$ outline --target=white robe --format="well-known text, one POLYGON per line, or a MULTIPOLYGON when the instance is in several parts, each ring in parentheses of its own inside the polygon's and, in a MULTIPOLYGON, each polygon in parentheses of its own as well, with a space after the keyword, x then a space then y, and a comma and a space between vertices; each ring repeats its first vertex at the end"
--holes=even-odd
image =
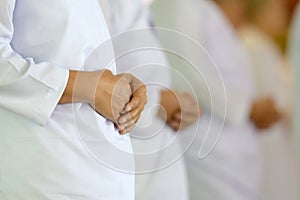
POLYGON ((124 172, 134 172, 134 165, 131 144, 129 136, 120 136, 115 129, 113 124, 98 114, 88 105, 80 103, 74 104, 57 105, 66 85, 68 78, 68 69, 81 70, 101 70, 108 67, 115 72, 114 56, 110 42, 106 42, 110 37, 100 6, 97 0, 86 1, 78 0, 72 2, 57 0, 46 1, 40 0, 3 0, 0 4, 0 199, 14 200, 18 199, 27 200, 49 199, 58 200, 68 199, 79 200, 95 200, 104 199, 115 200, 126 199, 130 200, 134 199, 134 176, 124 172))
POLYGON ((143 81, 147 86, 147 92, 148 102, 137 126, 131 133, 136 165, 136 200, 151 200, 155 199, 172 200, 177 199, 184 200, 188 200, 187 178, 183 159, 179 159, 182 153, 180 142, 174 131, 173 131, 157 117, 157 114, 160 102, 160 94, 161 90, 169 89, 171 84, 170 75, 168 64, 163 51, 158 50, 160 46, 155 30, 151 29, 152 23, 148 8, 144 6, 140 0, 100 0, 101 4, 105 7, 106 18, 110 25, 117 62, 117 68, 119 72, 132 73, 143 81))
POLYGON ((277 123, 270 128, 265 130, 259 131, 260 146, 263 164, 262 188, 263 200, 278 200, 285 199, 294 200, 299 199, 297 179, 298 170, 296 164, 296 158, 293 149, 291 130, 289 119, 290 119, 291 107, 291 76, 286 62, 281 54, 279 49, 270 38, 258 29, 252 26, 246 26, 241 29, 241 36, 253 62, 253 68, 255 73, 256 89, 256 99, 269 97, 273 99, 276 105, 287 118, 277 123))
MULTIPOLYGON (((300 48, 300 4, 298 4, 298 6, 296 10, 291 28, 291 31, 289 45, 289 50, 288 52, 289 60, 293 70, 292 71, 294 76, 293 82, 294 100, 294 104, 293 130, 295 141, 296 150, 297 150, 298 163, 299 169, 300 167, 300 123, 299 125, 300 117, 300 105, 299 101, 300 97, 300 92, 299 88, 300 84, 300 58, 299 54, 300 48)), ((300 176, 298 178, 300 181, 300 176)))
POLYGON ((300 46, 300 4, 299 4, 296 10, 294 18, 292 25, 290 38, 289 47, 289 60, 293 68, 294 81, 294 88, 293 86, 295 96, 294 101, 295 110, 294 111, 294 132, 296 137, 296 142, 298 153, 298 158, 300 155, 300 122, 299 124, 300 118, 300 105, 299 101, 300 97, 300 88, 299 90, 300 82, 300 55, 299 57, 300 46))
MULTIPOLYGON (((189 176, 190 198, 196 200, 200 199, 211 200, 219 199, 226 200, 250 200, 259 199, 260 165, 260 160, 258 152, 258 143, 254 128, 249 119, 251 105, 254 100, 254 84, 250 62, 238 36, 217 6, 210 1, 194 0, 187 1, 177 0, 163 0, 154 2, 152 6, 155 20, 158 26, 174 29, 183 33, 200 43, 209 54, 213 61, 203 55, 201 48, 195 49, 185 41, 183 46, 177 48, 184 48, 183 55, 196 62, 196 66, 207 82, 207 87, 211 89, 212 99, 198 77, 194 82, 192 73, 187 71, 196 71, 190 67, 178 65, 176 69, 181 70, 181 74, 188 76, 194 86, 193 89, 197 94, 200 103, 203 107, 204 113, 198 124, 198 130, 196 125, 181 133, 184 145, 190 141, 196 130, 198 135, 186 155, 186 161, 189 176), (225 84, 226 97, 222 90, 222 82, 217 72, 212 69, 217 67, 225 84), (214 145, 218 138, 219 132, 223 132, 221 137, 211 153, 205 156, 214 145), (208 132, 208 139, 204 140, 206 132, 208 132), (204 142, 202 149, 199 156, 200 146, 204 142), (197 64, 197 57, 203 57, 197 64), (206 156, 203 160, 198 157, 206 156), (224 118, 225 116, 225 126, 223 127, 224 118)), ((176 81, 178 87, 182 87, 181 81, 176 81)), ((173 43, 167 40, 166 45, 173 43)), ((179 63, 171 63, 175 66, 179 63)))

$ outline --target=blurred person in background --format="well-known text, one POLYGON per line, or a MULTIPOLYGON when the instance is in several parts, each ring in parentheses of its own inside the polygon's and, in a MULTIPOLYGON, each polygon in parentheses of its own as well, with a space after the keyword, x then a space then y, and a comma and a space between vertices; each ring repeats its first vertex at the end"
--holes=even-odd
POLYGON ((176 133, 178 129, 188 126, 197 120, 199 116, 199 106, 190 94, 172 91, 170 90, 171 84, 171 79, 169 66, 163 51, 161 50, 153 50, 153 48, 160 48, 160 45, 154 29, 153 30, 151 16, 148 8, 143 4, 141 0, 100 0, 101 5, 103 6, 113 39, 114 48, 117 59, 117 68, 119 72, 131 73, 143 80, 147 86, 147 92, 148 102, 137 126, 131 133, 136 165, 136 192, 135 199, 140 200, 151 200, 155 199, 172 200, 189 200, 188 193, 186 169, 184 163, 184 159, 178 159, 182 154, 181 146, 176 133))
POLYGON ((276 43, 274 39, 286 31, 288 24, 288 14, 286 5, 284 0, 247 0, 244 8, 245 14, 244 24, 237 24, 236 26, 248 51, 252 62, 256 86, 256 98, 270 98, 275 104, 281 115, 281 119, 273 126, 266 129, 262 129, 258 128, 260 143, 260 148, 262 156, 263 169, 262 178, 262 197, 264 200, 299 199, 297 173, 296 158, 293 149, 291 126, 292 93, 291 88, 291 76, 289 67, 283 54, 279 47, 276 43))
MULTIPOLYGON (((278 120, 279 114, 272 101, 265 98, 255 99, 255 84, 250 60, 238 35, 233 26, 220 9, 213 1, 195 0, 186 1, 180 0, 157 0, 151 6, 156 24, 160 27, 169 28, 183 33, 200 43, 212 58, 221 74, 225 87, 227 98, 223 97, 222 89, 217 83, 218 77, 207 72, 215 66, 203 57, 197 66, 202 73, 213 93, 211 99, 208 93, 204 93, 205 84, 197 78, 192 79, 191 67, 179 65, 174 58, 170 59, 172 66, 191 80, 197 80, 191 83, 203 108, 203 115, 199 123, 199 129, 196 140, 186 154, 186 162, 188 171, 190 192, 191 199, 197 199, 251 200, 260 199, 260 190, 261 168, 256 127, 269 127, 278 120), (202 160, 199 160, 199 150, 209 126, 208 141, 205 146, 212 146, 213 141, 217 140, 218 130, 222 127, 222 136, 210 154, 202 160), (223 129, 223 123, 222 114, 225 110, 220 105, 225 104, 227 112, 223 129), (210 103, 211 101, 217 109, 213 109, 210 103)), ((176 43, 188 55, 192 57, 201 57, 201 52, 193 49, 178 41, 165 41, 161 40, 165 45, 176 43)), ((238 11, 244 2, 237 0, 231 2, 233 6, 227 8, 238 11)), ((196 129, 196 125, 182 132, 182 136, 191 135, 196 129)), ((231 12, 230 18, 242 20, 237 12, 231 12)), ((175 88, 182 88, 180 81, 174 81, 175 88)))

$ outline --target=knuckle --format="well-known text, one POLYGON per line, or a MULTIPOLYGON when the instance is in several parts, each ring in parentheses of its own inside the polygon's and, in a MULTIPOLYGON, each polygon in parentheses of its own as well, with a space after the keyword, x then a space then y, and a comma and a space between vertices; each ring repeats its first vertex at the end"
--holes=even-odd
POLYGON ((112 72, 110 70, 106 69, 105 68, 104 73, 107 74, 112 75, 112 72))
POLYGON ((130 80, 130 76, 132 76, 128 73, 123 73, 122 75, 122 79, 127 82, 131 81, 130 80))

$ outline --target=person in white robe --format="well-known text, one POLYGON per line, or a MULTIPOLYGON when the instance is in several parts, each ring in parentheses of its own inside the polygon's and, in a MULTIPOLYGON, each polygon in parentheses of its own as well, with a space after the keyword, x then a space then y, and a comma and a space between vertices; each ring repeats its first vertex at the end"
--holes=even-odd
MULTIPOLYGON (((203 107, 204 112, 199 124, 198 134, 196 139, 186 155, 186 161, 189 178, 190 195, 191 199, 213 199, 238 200, 247 199, 252 200, 260 198, 259 190, 261 174, 260 156, 258 150, 258 141, 254 125, 263 124, 256 117, 268 112, 262 108, 269 103, 268 100, 255 100, 255 85, 250 60, 235 30, 217 5, 211 1, 197 0, 183 1, 179 0, 175 1, 160 0, 153 3, 152 8, 155 21, 159 27, 165 27, 179 31, 196 41, 208 52, 209 56, 205 57, 196 65, 206 81, 207 88, 211 88, 211 94, 203 93, 205 86, 199 78, 195 78, 193 86, 203 107), (208 73, 215 66, 221 77, 216 73, 208 73), (225 94, 222 90, 222 81, 225 85, 225 94), (209 61, 210 57, 214 61, 209 61), (259 114, 255 113, 259 109, 259 114)), ((186 55, 192 58, 200 56, 201 52, 187 46, 182 46, 186 55)), ((190 67, 181 68, 181 73, 190 77, 192 73, 187 72, 195 70, 190 67)), ((187 135, 192 136, 195 131, 196 127, 192 127, 182 133, 182 136, 187 135)), ((270 103, 270 112, 276 114, 272 104, 270 103)), ((190 140, 184 138, 183 143, 190 140)), ((173 42, 167 40, 167 45, 173 42)), ((265 123, 272 124, 273 120, 265 123)))
POLYGON ((119 127, 130 121, 130 127, 135 126, 131 119, 140 114, 146 101, 146 89, 141 82, 130 74, 116 75, 115 61, 109 32, 98 0, 86 1, 68 1, 54 0, 50 1, 32 0, 19 1, 13 0, 5 0, 0 2, 0 199, 13 200, 60 200, 64 199, 81 200, 95 200, 104 199, 111 200, 134 200, 134 163, 129 135, 122 135, 128 131, 119 127))
POLYGON ((172 103, 174 96, 169 94, 168 90, 170 89, 171 85, 170 69, 163 51, 154 49, 161 48, 156 34, 156 30, 152 28, 152 20, 148 9, 141 0, 99 0, 104 8, 111 33, 114 37, 112 38, 117 59, 117 65, 118 71, 126 73, 132 73, 145 83, 147 86, 148 103, 138 125, 131 133, 136 164, 136 200, 148 200, 157 199, 172 200, 176 199, 185 200, 189 199, 188 194, 187 180, 184 159, 179 159, 183 151, 181 148, 176 132, 172 129, 178 129, 170 121, 166 123, 157 116, 161 112, 160 105, 165 109, 167 113, 173 113, 167 110, 180 110, 182 114, 181 119, 186 121, 184 113, 188 112, 188 119, 185 126, 195 121, 199 115, 198 106, 189 94, 176 93, 180 104, 172 103))
POLYGON ((291 200, 295 199, 299 199, 297 179, 298 170, 296 163, 296 158, 293 149, 291 126, 291 105, 292 107, 291 75, 286 60, 272 37, 274 37, 287 27, 287 17, 282 0, 276 0, 254 1, 249 0, 248 3, 246 24, 240 27, 240 34, 245 45, 252 60, 255 77, 256 87, 256 98, 270 98, 274 100, 281 113, 281 120, 268 129, 258 130, 260 142, 260 149, 262 157, 262 198, 266 199, 278 200, 286 198, 291 200))

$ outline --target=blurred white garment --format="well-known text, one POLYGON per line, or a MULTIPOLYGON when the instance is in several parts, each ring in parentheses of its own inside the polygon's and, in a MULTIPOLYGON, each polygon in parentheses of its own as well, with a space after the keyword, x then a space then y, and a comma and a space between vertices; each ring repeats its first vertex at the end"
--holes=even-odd
MULTIPOLYGON (((184 55, 194 60, 198 57, 203 58, 195 65, 207 81, 207 85, 211 90, 211 94, 207 92, 206 85, 198 78, 192 78, 197 73, 188 73, 194 70, 191 66, 184 66, 177 60, 171 57, 172 65, 191 81, 194 90, 197 94, 200 103, 204 109, 204 113, 200 120, 197 137, 186 155, 186 161, 189 177, 190 196, 192 200, 197 200, 201 199, 210 200, 220 199, 225 200, 254 200, 259 199, 259 188, 261 168, 258 150, 258 142, 255 129, 249 119, 250 112, 255 93, 251 63, 243 46, 238 36, 218 7, 212 1, 196 0, 160 0, 152 4, 154 19, 158 26, 173 29, 181 32, 192 38, 201 44, 209 54, 220 72, 224 82, 227 96, 226 102, 217 72, 213 72, 214 65, 207 56, 203 57, 201 48, 195 49, 186 44, 182 45, 179 41, 168 41, 168 38, 163 38, 167 41, 161 41, 167 46, 177 44, 178 48, 184 48, 184 55), (203 149, 210 149, 218 137, 218 132, 222 131, 221 138, 211 153, 202 160, 199 160, 200 147, 208 130, 208 136, 203 149), (227 108, 224 128, 222 117, 227 108)), ((198 127, 194 126, 181 133, 184 145, 190 140, 198 127)), ((175 85, 182 89, 181 81, 175 80, 175 85)))
MULTIPOLYGON (((300 82, 300 54, 299 56, 300 48, 300 3, 299 3, 294 15, 294 18, 291 26, 289 46, 288 53, 290 63, 292 67, 292 71, 294 76, 293 88, 294 96, 294 108, 293 112, 294 116, 293 121, 293 134, 294 132, 296 150, 297 150, 298 163, 299 169, 300 167, 300 122, 299 124, 300 118, 300 105, 299 101, 300 97, 300 88, 299 90, 300 82)), ((299 181, 300 180, 300 176, 298 176, 299 181)))
POLYGON ((131 133, 132 142, 135 155, 136 169, 136 200, 151 200, 155 199, 172 200, 188 200, 187 178, 183 159, 179 159, 182 153, 180 142, 175 132, 170 129, 164 122, 157 117, 157 114, 160 103, 160 91, 170 88, 171 83, 169 70, 167 61, 158 41, 155 30, 152 29, 152 20, 147 7, 139 0, 100 0, 100 3, 106 7, 105 13, 110 26, 111 33, 113 36, 113 43, 117 60, 117 66, 118 72, 129 73, 133 74, 144 82, 147 87, 147 92, 148 102, 137 126, 131 133))
POLYGON ((300 84, 300 54, 299 56, 300 48, 300 3, 297 8, 295 13, 294 18, 292 25, 290 38, 289 47, 289 53, 288 51, 289 60, 293 68, 294 80, 294 94, 295 92, 294 104, 295 108, 294 113, 294 131, 296 139, 296 144, 298 152, 298 157, 300 157, 300 105, 299 101, 300 97, 300 88, 299 90, 300 84))
POLYGON ((143 0, 143 1, 146 5, 150 5, 154 0, 143 0))
POLYGON ((112 46, 109 42, 110 36, 101 8, 97 0, 85 1, 77 0, 71 1, 53 0, 49 1, 33 0, 18 1, 14 0, 3 0, 0 4, 0 167, 0 199, 4 200, 61 200, 65 199, 80 200, 94 200, 105 199, 109 200, 134 199, 134 176, 123 172, 134 171, 134 163, 131 144, 129 136, 120 136, 113 123, 107 120, 96 112, 88 104, 80 103, 57 105, 68 82, 69 69, 91 71, 101 70, 108 68, 114 72, 116 71, 112 46))
POLYGON ((251 58, 255 75, 256 87, 256 98, 264 98, 268 97, 272 98, 282 114, 284 119, 277 123, 267 130, 258 131, 260 135, 260 147, 263 161, 262 192, 264 200, 279 200, 284 199, 295 200, 300 199, 298 192, 297 178, 298 170, 296 164, 296 158, 293 149, 292 136, 291 132, 290 119, 292 99, 291 94, 291 75, 285 60, 279 49, 271 38, 255 27, 250 25, 242 28, 241 31, 241 36, 251 58))

